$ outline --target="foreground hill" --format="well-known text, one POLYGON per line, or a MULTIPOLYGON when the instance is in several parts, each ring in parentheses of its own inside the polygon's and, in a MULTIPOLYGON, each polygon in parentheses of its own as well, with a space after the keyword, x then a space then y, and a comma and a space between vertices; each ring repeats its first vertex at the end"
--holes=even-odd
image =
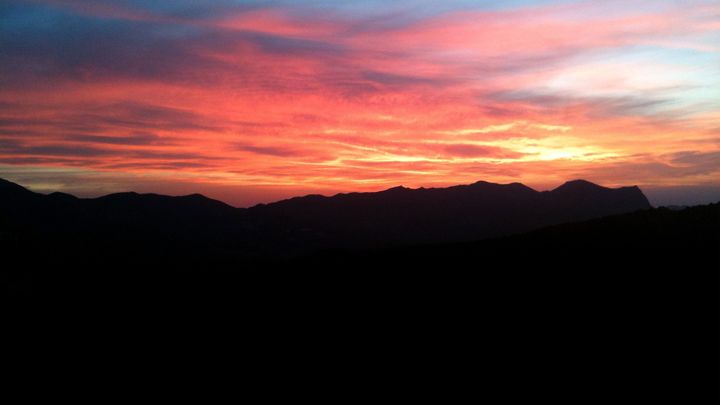
MULTIPOLYGON (((636 212, 644 202, 632 188, 612 192, 584 182, 574 182, 551 192, 538 193, 518 185, 474 185, 440 191, 392 189, 382 193, 302 198, 241 211, 200 197, 167 197, 126 194, 93 200, 79 200, 67 195, 40 196, 9 184, 16 201, 3 200, 2 244, 3 272, 10 293, 29 293, 45 310, 76 302, 76 310, 102 320, 114 313, 132 313, 132 323, 155 324, 175 313, 184 325, 189 314, 236 332, 237 339, 253 337, 290 356, 319 345, 342 361, 369 368, 395 382, 394 369, 378 365, 397 364, 410 380, 433 375, 433 379, 476 384, 480 377, 485 390, 529 398, 550 397, 559 402, 611 402, 620 397, 686 403, 717 403, 720 311, 720 203, 677 210, 647 208, 636 212), (258 224, 269 224, 274 233, 285 223, 299 221, 288 229, 305 225, 299 218, 321 217, 317 203, 341 224, 355 223, 332 205, 375 207, 385 216, 385 203, 401 216, 399 207, 418 196, 488 194, 487 188, 499 195, 524 195, 537 201, 562 201, 570 217, 599 215, 583 210, 602 194, 605 204, 619 202, 613 209, 633 212, 541 228, 527 233, 471 242, 352 248, 329 244, 325 248, 297 251, 295 255, 252 254, 244 245, 293 241, 287 235, 267 233, 266 239, 228 242, 217 235, 244 237, 258 224), (123 230, 97 228, 97 224, 124 226, 123 230), (163 232, 165 224, 184 233, 163 232), (59 212, 74 214, 65 219, 55 216, 59 212), (478 378, 467 370, 482 370, 478 378)), ((498 204, 478 199, 485 212, 502 213, 496 206, 515 203, 511 198, 498 204)))

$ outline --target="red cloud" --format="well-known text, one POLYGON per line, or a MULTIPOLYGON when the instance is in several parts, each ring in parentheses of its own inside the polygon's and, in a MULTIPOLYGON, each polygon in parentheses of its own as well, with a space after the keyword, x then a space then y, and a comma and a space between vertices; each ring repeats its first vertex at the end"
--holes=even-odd
MULTIPOLYGON (((402 183, 409 186, 440 185, 483 180, 559 183, 566 177, 595 177, 592 173, 604 173, 604 182, 703 183, 720 172, 715 156, 717 111, 695 115, 691 109, 658 114, 668 96, 661 89, 628 95, 596 95, 584 88, 557 91, 563 69, 573 69, 578 59, 597 52, 682 38, 692 43, 697 31, 717 30, 693 10, 585 14, 604 6, 559 6, 498 12, 457 12, 399 24, 382 24, 329 15, 315 16, 276 9, 240 10, 203 19, 164 15, 102 2, 52 2, 92 20, 91 15, 118 20, 113 24, 77 24, 75 37, 59 30, 33 44, 33 26, 18 29, 19 34, 5 38, 8 58, 0 69, 3 80, 0 95, 0 165, 71 168, 121 175, 153 175, 185 182, 194 179, 234 187, 241 185, 274 185, 306 190, 374 189, 402 183), (663 161, 681 151, 682 161, 663 161)), ((677 75, 680 79, 690 73, 681 69, 677 75)), ((584 70, 595 63, 588 57, 584 70)))

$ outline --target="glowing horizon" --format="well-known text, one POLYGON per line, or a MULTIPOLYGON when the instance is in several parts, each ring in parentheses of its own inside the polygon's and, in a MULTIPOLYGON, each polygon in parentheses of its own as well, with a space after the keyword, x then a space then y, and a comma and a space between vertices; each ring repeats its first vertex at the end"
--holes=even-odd
POLYGON ((309 1, 219 1, 205 6, 192 1, 154 2, 139 0, 95 1, 52 0, 10 1, 0 7, 0 175, 38 190, 61 190, 89 196, 128 189, 181 194, 199 192, 241 206, 299 194, 381 190, 394 186, 425 187, 472 183, 481 180, 503 183, 520 182, 538 189, 552 188, 568 180, 582 178, 607 186, 638 185, 647 188, 700 189, 719 186, 720 158, 720 4, 713 1, 509 1, 448 1, 349 2, 309 1))

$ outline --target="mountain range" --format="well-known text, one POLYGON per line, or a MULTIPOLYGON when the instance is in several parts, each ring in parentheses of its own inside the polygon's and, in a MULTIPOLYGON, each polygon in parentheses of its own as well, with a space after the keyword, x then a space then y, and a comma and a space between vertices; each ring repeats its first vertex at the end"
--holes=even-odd
POLYGON ((379 192, 338 194, 331 197, 310 195, 247 208, 236 208, 198 194, 176 197, 153 194, 119 193, 91 199, 83 199, 57 192, 46 195, 32 192, 16 184, 0 180, 0 220, 9 226, 47 235, 91 235, 95 238, 136 241, 152 239, 229 247, 250 255, 294 255, 330 248, 358 248, 425 243, 443 243, 477 240, 526 232, 546 226, 650 209, 651 205, 638 187, 607 188, 582 180, 570 181, 551 191, 539 192, 521 184, 495 184, 481 181, 473 184, 443 188, 413 189, 398 187, 379 192))
MULTIPOLYGON (((116 335, 115 319, 125 319, 136 328, 159 327, 172 315, 180 325, 196 325, 198 320, 229 331, 243 352, 255 348, 240 341, 252 337, 266 345, 295 353, 320 345, 332 353, 352 353, 351 364, 394 362, 455 371, 449 378, 476 378, 465 370, 480 363, 491 375, 483 380, 501 392, 515 391, 519 383, 530 396, 589 398, 610 402, 622 396, 625 383, 644 396, 648 391, 677 402, 718 403, 698 398, 716 397, 720 354, 720 203, 679 209, 652 208, 638 187, 609 189, 584 181, 571 181, 551 191, 539 192, 517 183, 504 185, 483 182, 440 189, 411 189, 399 187, 375 193, 350 193, 328 197, 312 195, 241 209, 196 194, 177 197, 127 192, 84 200, 64 193, 39 194, 7 181, 0 181, 0 271, 7 295, 20 296, 64 320, 70 314, 84 314, 85 324, 94 328, 98 320, 109 320, 116 335), (612 380, 612 389, 599 393, 598 383, 612 380)), ((205 335, 212 329, 194 327, 194 334, 205 335)))

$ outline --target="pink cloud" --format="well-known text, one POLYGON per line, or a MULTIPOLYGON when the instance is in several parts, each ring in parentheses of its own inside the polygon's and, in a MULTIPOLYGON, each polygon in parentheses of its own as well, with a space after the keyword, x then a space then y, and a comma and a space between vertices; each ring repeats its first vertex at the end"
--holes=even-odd
MULTIPOLYGON (((715 115, 673 117, 652 115, 665 93, 648 91, 631 98, 593 94, 623 74, 589 59, 580 67, 576 58, 597 51, 678 40, 695 42, 694 33, 718 29, 711 21, 694 25, 700 14, 693 10, 659 9, 643 13, 618 11, 586 17, 584 13, 603 9, 593 3, 498 12, 456 12, 396 25, 367 23, 353 31, 350 17, 297 15, 282 9, 256 9, 203 20, 163 16, 106 3, 54 2, 78 13, 147 22, 148 32, 117 31, 121 39, 94 46, 96 30, 55 47, 64 51, 16 56, 18 70, 0 92, 0 165, 67 167, 130 175, 150 173, 177 179, 200 178, 213 184, 269 186, 313 190, 373 189, 400 183, 410 186, 443 185, 477 180, 562 182, 562 177, 602 177, 604 182, 701 182, 720 171, 720 166, 702 160, 703 173, 657 160, 676 152, 712 153, 717 150, 715 115), (561 92, 550 85, 560 73, 571 71, 590 78, 561 92), (613 159, 581 160, 588 153, 612 155, 613 159), (171 34, 156 35, 156 23, 171 34)), ((683 79, 687 72, 681 67, 676 72, 657 65, 659 72, 683 79)))

